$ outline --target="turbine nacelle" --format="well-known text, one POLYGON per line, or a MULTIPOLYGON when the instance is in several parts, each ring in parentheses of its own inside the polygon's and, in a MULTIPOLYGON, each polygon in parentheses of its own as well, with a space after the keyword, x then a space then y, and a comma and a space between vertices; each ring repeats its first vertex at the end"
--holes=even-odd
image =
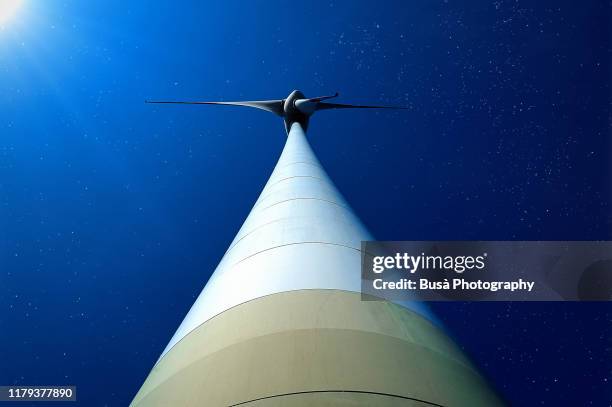
POLYGON ((404 107, 368 105, 359 105, 328 103, 323 101, 337 97, 339 96, 337 92, 333 95, 310 98, 306 98, 304 94, 298 90, 293 90, 286 99, 278 100, 243 101, 227 102, 189 101, 146 101, 146 103, 185 104, 202 104, 242 106, 255 108, 271 112, 283 118, 284 120, 287 133, 289 132, 292 124, 299 123, 305 131, 307 129, 310 116, 319 110, 334 109, 359 108, 376 108, 399 109, 407 109, 404 107))
POLYGON ((284 99, 283 104, 283 109, 286 113, 290 112, 294 110, 296 106, 295 103, 297 100, 301 100, 305 98, 304 94, 300 91, 298 90, 294 90, 284 99))
POLYGON ((308 126, 308 119, 318 108, 319 104, 324 100, 339 96, 337 92, 333 95, 314 98, 306 98, 302 92, 298 90, 294 90, 283 102, 283 116, 287 132, 288 132, 292 124, 298 122, 306 130, 308 126))
MULTIPOLYGON (((296 90, 289 95, 288 100, 292 99, 292 105, 297 109, 304 114, 309 115, 313 114, 318 108, 320 103, 325 100, 334 98, 339 96, 339 93, 337 91, 334 95, 317 97, 315 98, 306 98, 300 91, 296 90)), ((287 106, 287 103, 284 105, 287 106)))

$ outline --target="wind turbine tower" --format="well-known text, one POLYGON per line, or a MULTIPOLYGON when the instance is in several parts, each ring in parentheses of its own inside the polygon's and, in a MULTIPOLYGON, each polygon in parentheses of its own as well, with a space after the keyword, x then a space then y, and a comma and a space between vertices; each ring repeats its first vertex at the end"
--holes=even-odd
POLYGON ((287 140, 281 155, 267 183, 247 218, 208 282, 163 352, 132 402, 131 406, 402 406, 489 407, 503 405, 475 368, 438 325, 422 302, 400 303, 361 300, 361 241, 374 240, 331 181, 310 147, 306 135, 310 116, 320 110, 354 108, 391 108, 395 107, 336 104, 326 101, 338 95, 308 98, 296 89, 286 99, 236 102, 150 102, 161 103, 234 105, 258 108, 275 114, 284 119, 287 140))

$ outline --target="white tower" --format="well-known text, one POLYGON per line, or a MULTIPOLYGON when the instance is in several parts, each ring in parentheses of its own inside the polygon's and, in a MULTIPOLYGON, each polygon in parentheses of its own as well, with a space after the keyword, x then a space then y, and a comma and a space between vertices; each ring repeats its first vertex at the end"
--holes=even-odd
MULTIPOLYGON (((305 133, 310 115, 317 110, 334 108, 369 107, 324 103, 329 97, 307 99, 295 90, 286 100, 221 103, 255 107, 274 112, 285 119, 288 138, 278 163, 255 205, 209 281, 165 349, 133 401, 131 406, 310 406, 314 405, 447 406, 496 406, 502 404, 462 353, 432 321, 427 309, 421 303, 397 304, 385 301, 361 301, 361 241, 373 239, 330 180, 308 144, 305 133)), ((188 102, 210 104, 218 102, 188 102)))

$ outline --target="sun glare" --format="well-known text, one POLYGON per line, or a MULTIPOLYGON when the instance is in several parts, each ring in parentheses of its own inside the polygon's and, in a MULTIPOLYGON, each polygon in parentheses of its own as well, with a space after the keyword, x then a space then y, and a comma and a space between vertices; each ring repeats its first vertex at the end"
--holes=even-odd
POLYGON ((16 13, 20 7, 23 1, 21 0, 0 0, 0 28, 4 27, 13 17, 16 13))

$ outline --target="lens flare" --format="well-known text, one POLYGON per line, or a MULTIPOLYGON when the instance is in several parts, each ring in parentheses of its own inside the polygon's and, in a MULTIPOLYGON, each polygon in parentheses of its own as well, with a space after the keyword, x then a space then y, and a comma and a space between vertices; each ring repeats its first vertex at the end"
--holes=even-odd
POLYGON ((0 0, 0 27, 5 26, 13 17, 21 6, 23 2, 22 0, 0 0))

